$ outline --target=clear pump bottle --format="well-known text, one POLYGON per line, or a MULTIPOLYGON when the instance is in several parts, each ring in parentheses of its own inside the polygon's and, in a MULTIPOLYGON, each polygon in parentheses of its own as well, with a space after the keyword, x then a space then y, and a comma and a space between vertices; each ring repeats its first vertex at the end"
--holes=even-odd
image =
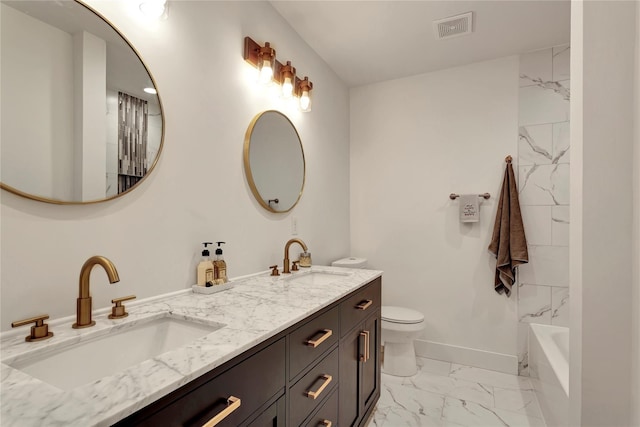
POLYGON ((200 262, 197 267, 197 284, 200 286, 206 286, 208 287, 214 285, 214 266, 212 261, 210 257, 210 253, 206 246, 213 244, 212 242, 203 242, 204 248, 202 252, 202 258, 200 262))

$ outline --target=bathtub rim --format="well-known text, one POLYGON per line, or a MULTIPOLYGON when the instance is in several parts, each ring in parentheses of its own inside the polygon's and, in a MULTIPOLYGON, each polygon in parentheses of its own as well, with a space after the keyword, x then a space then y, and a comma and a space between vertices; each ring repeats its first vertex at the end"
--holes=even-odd
POLYGON ((553 370, 555 375, 567 396, 569 396, 569 360, 564 355, 550 334, 557 333, 570 334, 569 328, 555 325, 533 324, 529 324, 531 333, 530 338, 535 337, 546 356, 549 363, 553 370))

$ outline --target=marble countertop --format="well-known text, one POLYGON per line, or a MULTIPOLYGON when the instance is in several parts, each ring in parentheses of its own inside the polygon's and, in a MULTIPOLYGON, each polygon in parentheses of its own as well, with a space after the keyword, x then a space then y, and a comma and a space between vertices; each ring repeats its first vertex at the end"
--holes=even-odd
POLYGON ((106 313, 94 316, 95 326, 79 330, 70 328, 72 321, 50 321, 50 329, 55 335, 51 339, 34 343, 24 342, 26 328, 21 329, 22 334, 5 333, 0 336, 1 353, 0 376, 0 420, 3 427, 16 426, 108 426, 133 413, 276 334, 383 274, 381 271, 314 266, 289 276, 270 277, 267 272, 231 281, 236 285, 230 289, 210 295, 195 294, 190 289, 126 306, 130 316, 120 320, 109 320, 106 313), (132 366, 124 371, 66 391, 54 387, 10 366, 35 354, 51 351, 145 321, 166 316, 214 325, 221 324, 225 326, 187 345, 132 366), (349 275, 336 275, 336 280, 322 285, 292 284, 290 278, 301 277, 311 271, 349 273, 349 275))

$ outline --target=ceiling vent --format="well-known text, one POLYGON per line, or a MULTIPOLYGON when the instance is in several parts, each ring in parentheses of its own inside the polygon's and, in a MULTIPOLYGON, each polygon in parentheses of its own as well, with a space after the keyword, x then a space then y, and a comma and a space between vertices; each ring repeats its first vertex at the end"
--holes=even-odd
POLYGON ((441 40, 471 34, 473 30, 473 12, 470 12, 462 14, 434 21, 433 22, 436 39, 441 40))

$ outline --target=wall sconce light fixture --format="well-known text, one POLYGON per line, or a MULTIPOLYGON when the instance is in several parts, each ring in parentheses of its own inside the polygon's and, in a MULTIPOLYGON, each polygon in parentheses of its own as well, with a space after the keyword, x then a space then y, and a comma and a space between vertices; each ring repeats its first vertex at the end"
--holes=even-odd
POLYGON ((311 110, 311 93, 313 85, 306 76, 303 81, 296 76, 296 68, 292 66, 291 61, 287 61, 285 65, 279 62, 275 57, 276 51, 271 47, 269 42, 266 42, 264 47, 255 42, 249 37, 245 37, 244 42, 244 51, 243 58, 249 63, 259 69, 259 82, 263 84, 268 84, 274 81, 281 86, 282 98, 290 98, 294 96, 299 98, 300 109, 306 112, 311 110))

